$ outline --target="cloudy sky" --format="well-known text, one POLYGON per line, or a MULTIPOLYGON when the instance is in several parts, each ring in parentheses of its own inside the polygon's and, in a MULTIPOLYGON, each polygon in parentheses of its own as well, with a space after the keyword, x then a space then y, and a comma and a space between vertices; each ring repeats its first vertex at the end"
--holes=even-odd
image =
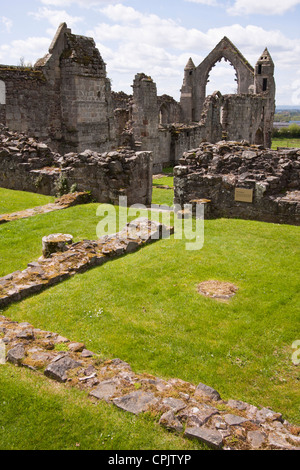
MULTIPOLYGON (((232 41, 253 66, 267 46, 275 64, 275 76, 277 87, 276 101, 278 105, 300 105, 300 0, 111 0, 9 0, 0 0, 0 64, 19 65, 22 58, 27 63, 33 63, 39 58, 45 55, 58 26, 65 21, 75 34, 93 37, 107 66, 107 73, 112 82, 113 90, 131 93, 131 87, 135 74, 143 72, 151 76, 157 85, 159 95, 166 93, 179 100, 184 68, 189 58, 193 58, 195 65, 199 65, 206 56, 225 35, 232 41)), ((236 91, 236 86, 234 69, 227 63, 222 61, 213 69, 207 89, 208 94, 218 89, 223 93, 231 93, 236 91)))

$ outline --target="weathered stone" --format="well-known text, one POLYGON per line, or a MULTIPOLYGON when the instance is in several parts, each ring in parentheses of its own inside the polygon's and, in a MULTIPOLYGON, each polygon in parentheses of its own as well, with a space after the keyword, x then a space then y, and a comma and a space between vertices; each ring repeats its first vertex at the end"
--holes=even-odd
POLYGON ((116 406, 124 410, 134 414, 139 414, 146 411, 151 405, 155 405, 158 401, 154 394, 150 392, 146 392, 139 390, 140 391, 133 392, 127 395, 114 399, 113 402, 116 406))
POLYGON ((109 400, 117 391, 120 384, 120 381, 117 379, 113 379, 105 381, 104 381, 99 384, 96 389, 93 390, 88 394, 100 400, 110 401, 109 400))
POLYGON ((189 427, 200 426, 200 427, 207 423, 210 418, 218 414, 219 413, 217 409, 205 403, 200 403, 195 406, 191 408, 187 411, 187 426, 189 427))
POLYGON ((66 382, 68 377, 67 376, 67 372, 68 370, 80 367, 81 364, 68 356, 65 356, 52 363, 48 365, 44 372, 45 375, 59 382, 66 382))
POLYGON ((60 335, 56 335, 58 336, 53 340, 55 344, 66 343, 70 342, 68 341, 70 340, 60 335))
POLYGON ((199 383, 195 391, 195 394, 194 394, 196 398, 199 397, 208 399, 212 400, 217 401, 221 400, 220 394, 214 389, 213 388, 202 383, 199 383))
POLYGON ((93 352, 86 349, 83 349, 82 354, 81 352, 81 357, 86 358, 94 356, 94 353, 93 352))
POLYGON ((85 347, 84 343, 74 342, 72 342, 68 344, 68 348, 70 351, 77 352, 84 352, 82 351, 86 348, 85 347))
POLYGON ((10 349, 7 354, 7 360, 12 363, 16 365, 20 366, 25 356, 25 349, 23 345, 24 344, 17 344, 14 348, 10 349))
POLYGON ((34 338, 34 334, 32 329, 27 329, 25 330, 21 330, 21 331, 17 333, 16 337, 20 339, 31 340, 35 339, 34 338))
POLYGON ((261 410, 257 411, 256 416, 256 420, 261 423, 263 423, 267 421, 278 421, 282 422, 283 420, 282 415, 281 413, 277 413, 268 408, 262 408, 261 410))
POLYGON ((159 421, 159 424, 169 430, 179 432, 179 433, 183 431, 183 426, 179 419, 176 416, 174 411, 173 410, 169 410, 162 415, 159 421))
MULTIPOLYGON (((164 226, 161 224, 143 217, 135 220, 135 224, 130 223, 120 232, 114 235, 106 236, 100 238, 96 241, 85 240, 70 245, 67 251, 52 254, 50 258, 41 258, 40 263, 44 273, 42 277, 37 272, 33 272, 31 266, 23 271, 12 273, 9 279, 0 278, 4 283, 1 288, 0 308, 5 306, 14 301, 18 301, 33 293, 63 281, 78 272, 83 272, 96 265, 100 265, 107 261, 112 256, 122 256, 123 250, 119 252, 115 248, 122 242, 126 247, 126 253, 130 253, 137 250, 138 248, 151 240, 154 233, 159 235, 152 240, 158 240, 164 232, 164 226), (130 230, 134 227, 134 233, 130 230)), ((67 338, 57 337, 52 339, 54 343, 67 342, 67 338)))
POLYGON ((223 417, 224 421, 230 426, 238 426, 249 420, 243 417, 231 414, 225 414, 223 417))
POLYGON ((258 449, 262 447, 266 440, 267 435, 263 432, 257 431, 249 431, 247 434, 247 438, 250 444, 253 449, 258 449))
POLYGON ((186 407, 186 403, 182 400, 170 397, 166 397, 168 398, 163 399, 161 405, 163 407, 169 408, 169 409, 175 413, 179 411, 180 411, 186 407))
POLYGON ((210 447, 214 448, 215 449, 221 449, 223 444, 223 439, 221 434, 217 431, 213 430, 209 428, 199 427, 190 427, 185 430, 184 436, 188 438, 194 438, 205 444, 210 447))
POLYGON ((67 245, 71 244, 73 240, 73 236, 72 235, 64 234, 58 233, 60 234, 54 234, 44 237, 43 237, 42 241, 43 251, 43 255, 45 258, 49 258, 53 253, 62 252, 63 252, 67 249, 67 245))
POLYGON ((241 401, 235 400, 228 400, 227 405, 231 408, 233 408, 241 411, 245 410, 250 406, 246 403, 241 401))

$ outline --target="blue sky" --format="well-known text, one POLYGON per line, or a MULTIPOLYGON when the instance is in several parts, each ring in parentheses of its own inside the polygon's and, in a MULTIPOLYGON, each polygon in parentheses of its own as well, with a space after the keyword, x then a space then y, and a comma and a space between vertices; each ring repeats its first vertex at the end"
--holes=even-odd
MULTIPOLYGON (((277 89, 276 100, 278 105, 300 105, 300 0, 129 0, 13 0, 9 2, 0 0, 0 64, 18 65, 22 57, 26 63, 33 63, 46 54, 56 30, 61 22, 66 22, 74 34, 84 35, 93 37, 102 56, 107 65, 107 73, 112 82, 113 90, 131 93, 131 87, 135 74, 143 72, 151 76, 156 83, 159 95, 166 93, 179 100, 184 67, 191 56, 197 66, 225 35, 234 43, 253 66, 267 46, 275 64, 275 76, 277 89)), ((234 69, 223 61, 213 69, 207 89, 207 94, 219 89, 223 93, 235 92, 234 69)))

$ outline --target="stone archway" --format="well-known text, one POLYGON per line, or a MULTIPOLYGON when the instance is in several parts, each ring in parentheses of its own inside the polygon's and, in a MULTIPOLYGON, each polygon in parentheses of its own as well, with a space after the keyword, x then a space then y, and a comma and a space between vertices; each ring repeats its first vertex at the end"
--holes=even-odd
MULTIPOLYGON (((188 77, 185 78, 186 83, 182 90, 184 96, 188 94, 190 102, 186 104, 186 109, 194 109, 195 117, 195 121, 200 121, 204 103, 206 96, 206 87, 208 78, 211 70, 217 62, 222 60, 223 58, 231 64, 235 70, 237 83, 237 94, 248 94, 250 85, 253 85, 254 77, 254 69, 248 62, 240 52, 228 38, 225 36, 203 61, 199 66, 192 70, 193 73, 188 77)), ((187 115, 184 119, 188 120, 187 115)))
POLYGON ((257 132, 256 130, 255 139, 255 145, 263 145, 264 143, 264 137, 263 132, 261 128, 258 128, 257 132))
POLYGON ((238 76, 236 68, 233 65, 228 59, 222 57, 215 63, 212 66, 208 73, 207 81, 206 86, 206 96, 210 95, 216 91, 221 91, 222 95, 229 94, 236 94, 238 90, 237 91, 238 76), (212 87, 212 83, 217 79, 218 73, 219 68, 219 75, 222 71, 222 82, 223 88, 212 87), (230 92, 228 86, 229 84, 229 79, 231 83, 230 92), (236 82, 234 92, 233 89, 233 83, 236 82), (227 91, 224 90, 224 88, 227 84, 227 91), (210 91, 207 90, 210 86, 210 91))
POLYGON ((164 125, 168 124, 169 122, 169 111, 165 103, 163 103, 160 108, 159 113, 159 124, 164 125))

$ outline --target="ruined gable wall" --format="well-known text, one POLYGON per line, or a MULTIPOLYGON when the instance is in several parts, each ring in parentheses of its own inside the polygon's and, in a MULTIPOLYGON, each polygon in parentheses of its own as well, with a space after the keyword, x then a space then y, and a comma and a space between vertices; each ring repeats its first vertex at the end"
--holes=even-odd
POLYGON ((106 67, 92 38, 73 35, 64 22, 58 30, 46 56, 37 61, 34 68, 0 66, 0 81, 4 81, 6 92, 6 104, 5 109, 1 106, 1 121, 13 130, 29 134, 51 143, 52 149, 64 153, 70 151, 81 151, 87 148, 100 151, 110 150, 116 146, 115 127, 111 94, 110 82, 106 75, 106 67))
POLYGON ((65 141, 65 151, 71 150, 82 151, 87 148, 94 150, 103 151, 109 150, 115 146, 115 131, 110 82, 106 76, 106 68, 99 52, 96 48, 93 39, 74 35, 67 29, 64 33, 65 43, 64 48, 59 58, 60 76, 60 91, 61 99, 63 140, 65 141))
POLYGON ((21 67, 14 67, 0 66, 0 80, 5 83, 6 93, 6 104, 2 111, 6 115, 2 117, 2 121, 13 130, 20 132, 24 132, 47 141, 53 136, 54 128, 52 118, 54 116, 58 98, 55 92, 50 86, 42 72, 32 69, 24 69, 21 67))

